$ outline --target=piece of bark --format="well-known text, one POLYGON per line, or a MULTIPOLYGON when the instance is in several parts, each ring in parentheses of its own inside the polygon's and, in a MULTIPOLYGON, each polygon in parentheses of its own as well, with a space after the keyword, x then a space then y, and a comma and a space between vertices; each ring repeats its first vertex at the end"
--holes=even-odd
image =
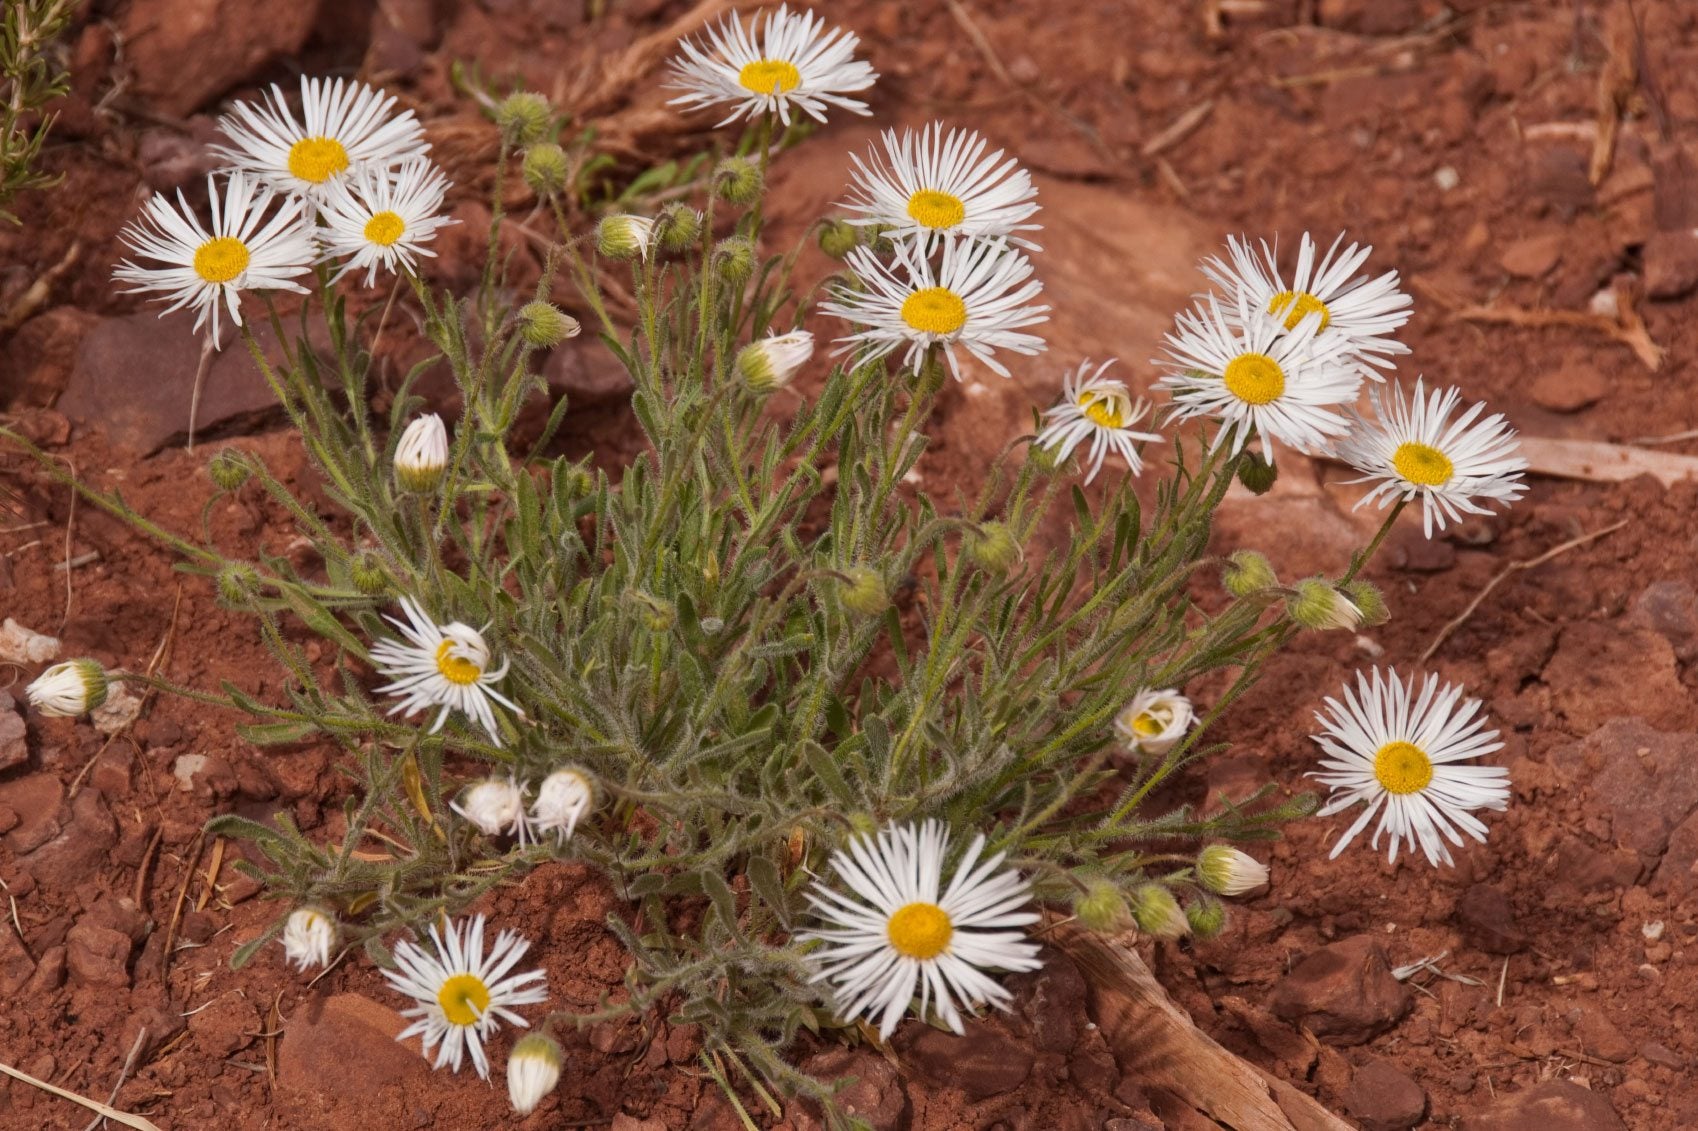
POLYGON ((1687 478, 1698 478, 1698 457, 1663 451, 1594 441, 1559 439, 1523 435, 1519 437, 1522 454, 1528 459, 1530 473, 1553 477, 1598 482, 1624 481, 1646 474, 1653 475, 1666 486, 1687 478))
POLYGON ((1168 1093, 1220 1127, 1241 1131, 1351 1131, 1351 1126, 1304 1093, 1230 1053, 1196 1027, 1164 991, 1140 956, 1132 950, 1068 924, 1057 923, 1051 938, 1082 969, 1088 981, 1090 1011, 1125 1071, 1146 1089, 1168 1093))

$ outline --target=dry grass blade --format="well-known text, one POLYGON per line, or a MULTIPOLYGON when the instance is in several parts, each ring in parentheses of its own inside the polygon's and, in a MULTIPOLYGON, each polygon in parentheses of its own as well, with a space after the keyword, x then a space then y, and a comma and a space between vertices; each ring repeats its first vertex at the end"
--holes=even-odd
POLYGON ((1144 144, 1140 154, 1147 159, 1157 156, 1186 138, 1205 121, 1214 108, 1214 100, 1210 98, 1190 107, 1171 124, 1144 144))
POLYGON ((1565 553, 1616 531, 1627 525, 1629 520, 1624 519, 1612 525, 1565 542, 1533 558, 1511 563, 1491 578, 1474 597, 1463 611, 1444 626, 1417 661, 1424 664, 1450 636, 1474 614, 1487 596, 1502 582, 1514 573, 1535 568, 1565 553))
POLYGON ((3 1063, 0 1063, 0 1071, 18 1080, 54 1095, 80 1105, 122 1125, 141 1131, 162 1131, 157 1125, 144 1117, 120 1111, 105 1104, 57 1087, 3 1063))

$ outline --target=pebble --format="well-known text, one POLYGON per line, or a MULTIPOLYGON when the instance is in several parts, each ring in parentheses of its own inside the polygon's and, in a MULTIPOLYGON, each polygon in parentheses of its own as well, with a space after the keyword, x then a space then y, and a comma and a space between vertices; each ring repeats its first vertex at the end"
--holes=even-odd
POLYGON ((1635 604, 1635 614, 1669 642, 1679 660, 1688 663, 1698 658, 1698 592, 1687 581, 1665 580, 1652 583, 1642 591, 1635 604))
POLYGON ((1550 763, 1576 781, 1586 781, 1585 796, 1591 812, 1610 817, 1617 840, 1647 857, 1660 857, 1668 846, 1671 832, 1698 806, 1698 734, 1660 732, 1638 719, 1618 718, 1605 723, 1578 745, 1559 748, 1550 753, 1550 763))
POLYGON ((1501 889, 1477 883, 1463 893, 1457 904, 1456 913, 1464 939, 1472 946, 1491 954, 1506 955, 1518 953, 1527 946, 1525 934, 1516 926, 1513 910, 1507 895, 1501 889))
POLYGON ((1012 1091, 1025 1082, 1033 1066, 1035 1056, 1029 1047, 1015 1042, 991 1026, 981 1023, 970 1025, 963 1036, 925 1027, 903 1052, 903 1060, 920 1076, 942 1086, 960 1089, 973 1102, 1012 1091))
POLYGON ((1570 362, 1553 371, 1545 372, 1532 383, 1529 392, 1534 403, 1551 411, 1562 413, 1576 412, 1595 404, 1606 396, 1610 388, 1609 384, 1597 371, 1577 362, 1570 362))
POLYGON ((1286 1020, 1304 1025, 1319 1038, 1340 1045, 1362 1044, 1394 1026, 1408 1012, 1412 1000, 1407 986, 1392 977, 1385 952, 1371 936, 1359 935, 1328 945, 1302 959, 1276 986, 1270 1003, 1274 1014, 1286 1020))
POLYGON ((1510 245, 1500 254, 1499 265, 1509 275, 1524 279, 1539 279, 1549 273, 1561 259, 1562 247, 1562 238, 1560 234, 1553 233, 1525 238, 1510 245))
POLYGON ((1426 1112, 1427 1098, 1423 1089, 1409 1076, 1385 1061, 1372 1060, 1356 1069, 1342 1098, 1345 1108, 1360 1121, 1365 1131, 1406 1131, 1420 1122, 1426 1112))
MULTIPOLYGON (((803 1071, 819 1079, 830 1081, 853 1076, 856 1082, 836 1094, 838 1103, 845 1114, 864 1121, 875 1131, 893 1131, 908 1124, 909 1103, 896 1067, 885 1058, 871 1051, 836 1048, 815 1055, 800 1065, 803 1071)), ((811 1122, 811 1126, 818 1126, 813 1111, 802 1112, 811 1122)))
POLYGON ((1584 1053, 1618 1064, 1626 1063, 1635 1055, 1636 1047, 1602 1010, 1594 1007, 1583 1010, 1574 1027, 1574 1033, 1584 1053))
POLYGON ((407 1094, 426 1094, 434 1084, 428 1061, 421 1056, 416 1038, 403 1044, 394 1039, 407 1023, 394 1009, 356 994, 343 993, 324 999, 309 998, 289 1014, 278 1050, 276 1093, 280 1126, 306 1126, 300 1115, 310 1114, 312 1126, 385 1128, 409 1126, 407 1094))
POLYGON ((1524 1091, 1501 1096, 1486 1110, 1464 1115, 1460 1122, 1460 1131, 1627 1131, 1627 1127, 1604 1096, 1564 1080, 1551 1080, 1524 1091))
POLYGON ((1645 294, 1653 300, 1668 301, 1682 298, 1698 287, 1698 233, 1690 230, 1655 231, 1644 244, 1643 252, 1645 294))
POLYGON ((122 10, 119 27, 135 92, 158 111, 173 117, 184 117, 260 72, 275 60, 298 55, 316 23, 321 0, 300 0, 281 4, 268 0, 134 0, 122 10))
POLYGON ((8 692, 0 691, 0 772, 12 769, 27 763, 29 756, 26 725, 23 717, 18 714, 11 696, 8 692))

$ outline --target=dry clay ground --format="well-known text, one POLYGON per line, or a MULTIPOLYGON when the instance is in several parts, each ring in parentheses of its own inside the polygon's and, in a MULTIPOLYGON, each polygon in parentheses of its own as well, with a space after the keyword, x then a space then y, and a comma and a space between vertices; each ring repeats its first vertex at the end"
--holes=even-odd
MULTIPOLYGON (((951 391, 933 421, 921 480, 942 490, 971 478, 1079 357, 1119 355, 1140 384, 1169 317, 1197 284, 1191 265, 1230 231, 1283 236, 1348 228, 1404 274, 1417 300, 1404 376, 1422 372, 1490 400, 1532 438, 1633 444, 1636 453, 1698 454, 1692 438, 1645 444, 1698 427, 1693 401, 1698 13, 1678 0, 1624 5, 1403 0, 1226 0, 1195 5, 964 0, 902 5, 848 0, 830 14, 858 31, 883 76, 873 100, 878 125, 948 117, 1007 144, 1040 175, 1052 352, 1006 382, 984 375, 951 391)), ((1698 732, 1693 662, 1698 655, 1698 491, 1692 482, 1577 480, 1570 451, 1543 447, 1529 497, 1505 517, 1469 523, 1432 543, 1403 528, 1369 572, 1387 591, 1396 619, 1371 633, 1306 638, 1223 723, 1235 750, 1187 787, 1193 797, 1273 781, 1294 790, 1313 761, 1309 714, 1354 666, 1372 661, 1433 668, 1485 698, 1505 734, 1516 804, 1452 870, 1387 864, 1363 847, 1326 861, 1339 821, 1309 821, 1265 853, 1274 874, 1216 942, 1141 947, 1169 991, 1215 1038, 1368 1128, 1564 1131, 1698 1127, 1698 732), (1388 969, 1440 954, 1436 966, 1399 983, 1388 969), (1453 633, 1443 631, 1507 567, 1511 569, 1453 633)), ((728 1107, 696 1068, 697 1037, 656 1017, 571 1037, 565 1083, 529 1121, 514 1121, 498 1088, 431 1072, 393 1040, 396 1002, 367 964, 346 962, 310 986, 271 952, 234 974, 227 956, 277 913, 227 867, 241 848, 198 835, 212 813, 290 811, 302 826, 333 837, 344 787, 320 747, 258 752, 235 739, 232 718, 162 697, 113 731, 0 710, 0 867, 11 923, 0 928, 1 1060, 70 1090, 115 1101, 170 1128, 733 1127, 728 1107)), ((472 180, 494 141, 446 83, 453 59, 524 80, 601 125, 606 145, 628 162, 710 144, 662 109, 652 64, 699 12, 684 3, 614 3, 599 22, 553 0, 361 4, 122 0, 93 6, 72 41, 75 85, 47 159, 67 182, 22 206, 24 227, 0 234, 1 410, 70 465, 176 530, 199 529, 207 456, 224 442, 256 452, 309 495, 314 479, 238 355, 214 367, 197 451, 181 447, 193 342, 110 289, 115 233, 149 187, 194 186, 220 99, 300 69, 357 71, 388 82, 421 111, 457 181, 472 180)), ((1042 974, 1017 980, 1018 1008, 955 1040, 910 1023, 888 1061, 868 1050, 801 1049, 814 1071, 860 1076, 852 1102, 880 1128, 1194 1128, 1214 1125, 1121 1066, 1089 1019, 1082 979, 1059 955, 1042 974)), ((110 664, 274 696, 281 685, 252 628, 156 548, 4 456, 0 611, 110 664)), ((557 864, 486 900, 482 909, 535 938, 556 1008, 588 1008, 623 977, 622 953, 601 923, 624 906, 580 869, 557 864)), ((1291 461, 1272 496, 1230 500, 1218 542, 1265 548, 1286 577, 1337 566, 1366 528, 1337 467, 1291 461)), ((564 443, 616 463, 635 441, 606 364, 581 344, 550 360, 550 377, 575 400, 564 443)), ((826 128, 778 165, 773 208, 780 231, 795 234, 842 192, 846 153, 872 136, 855 121, 826 128)), ((281 509, 249 488, 208 513, 209 535, 232 552, 299 553, 281 509)), ((88 1115, 16 1081, 0 1084, 0 1128, 83 1127, 88 1115)), ((463 286, 485 212, 468 190, 434 278, 463 286)), ((398 318, 386 372, 401 373, 417 351, 398 318)), ((508 239, 534 271, 522 199, 508 239)), ((813 1117, 794 1109, 763 1123, 800 1129, 813 1117)), ((12 667, 14 694, 42 665, 12 667)))

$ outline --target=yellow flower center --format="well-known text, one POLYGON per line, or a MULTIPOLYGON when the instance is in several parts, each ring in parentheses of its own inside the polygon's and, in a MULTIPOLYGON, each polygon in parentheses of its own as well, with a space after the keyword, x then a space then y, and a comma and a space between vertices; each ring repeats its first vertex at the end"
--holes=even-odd
POLYGON ((1236 397, 1247 404, 1259 406, 1274 402, 1284 393, 1285 377, 1279 364, 1268 356, 1257 353, 1246 353, 1233 358, 1227 365, 1223 375, 1226 388, 1236 397))
POLYGON ((364 229, 364 235, 367 240, 375 244, 386 247, 393 245, 403 236, 406 227, 404 220, 395 212, 386 210, 374 214, 368 221, 364 229))
POLYGON ((945 192, 925 189, 914 192, 907 205, 907 212, 910 217, 924 227, 935 229, 947 229, 960 224, 965 218, 965 203, 956 196, 945 192))
POLYGON ((745 88, 759 95, 773 95, 790 92, 800 84, 801 76, 797 67, 792 63, 784 60, 763 59, 743 65, 739 73, 739 83, 745 88))
POLYGON ((1392 463, 1399 476, 1410 483, 1422 486, 1439 486, 1449 481, 1454 473, 1454 464, 1444 453, 1431 446, 1410 440, 1400 445, 1393 454, 1392 463))
POLYGON ((291 145, 288 157, 288 169, 294 177, 315 184, 320 184, 349 168, 350 162, 346 149, 337 139, 320 136, 304 138, 291 145))
POLYGON ((946 950, 953 936, 953 926, 947 913, 940 906, 925 902, 914 902, 901 907, 891 916, 887 926, 889 941, 895 950, 906 957, 923 960, 933 959, 946 950))
POLYGON ((1079 396, 1078 403, 1087 419, 1101 427, 1109 429, 1119 429, 1125 425, 1129 409, 1127 398, 1116 393, 1086 392, 1079 396))
POLYGON ((948 288, 932 287, 916 291, 907 297, 900 311, 902 319, 916 331, 935 334, 950 334, 960 330, 967 320, 967 308, 962 298, 948 288))
POLYGON ((462 973, 453 975, 445 980, 438 993, 438 1001, 448 1022, 455 1025, 466 1026, 474 1025, 486 1012, 490 1003, 490 993, 484 982, 474 974, 462 973))
POLYGON ((454 641, 445 639, 438 646, 435 658, 440 673, 452 683, 460 685, 469 685, 477 682, 482 674, 480 667, 474 662, 453 654, 454 641))
POLYGON ((1374 774, 1379 783, 1390 793, 1403 795, 1422 791, 1433 779, 1432 763, 1425 752, 1414 744, 1401 740, 1387 743, 1376 752, 1374 763, 1374 774))
POLYGON ((1155 717, 1151 711, 1145 711, 1136 716, 1132 721, 1131 728, 1135 733, 1142 737, 1153 737, 1158 735, 1164 730, 1164 723, 1155 717))
POLYGON ((1321 315, 1319 329, 1324 331, 1330 324, 1330 311, 1324 303, 1313 295, 1306 292, 1283 291, 1274 295, 1269 303, 1268 313, 1276 316, 1284 313, 1286 330, 1295 330, 1309 314, 1317 312, 1321 315))
POLYGON ((250 253, 243 242, 233 237, 222 236, 214 238, 200 246, 194 254, 193 263, 194 270, 205 281, 215 284, 227 283, 239 277, 249 267, 250 253))

